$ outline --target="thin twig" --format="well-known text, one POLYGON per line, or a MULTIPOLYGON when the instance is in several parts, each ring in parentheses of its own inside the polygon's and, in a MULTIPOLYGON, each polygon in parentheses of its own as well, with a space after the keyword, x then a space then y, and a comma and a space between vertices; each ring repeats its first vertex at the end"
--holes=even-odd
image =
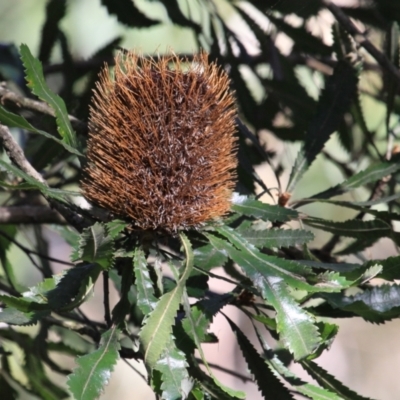
POLYGON ((387 56, 383 53, 368 40, 366 36, 365 32, 361 32, 357 27, 351 20, 341 9, 341 8, 327 0, 322 0, 328 10, 332 13, 337 20, 344 28, 354 39, 358 44, 362 47, 377 61, 380 66, 386 70, 400 83, 400 72, 390 61, 387 56))
POLYGON ((103 286, 104 300, 103 298, 104 304, 105 320, 108 327, 111 327, 112 323, 110 310, 109 295, 109 275, 107 271, 103 271, 103 286))
MULTIPOLYGON (((252 381, 254 380, 250 377, 246 376, 224 367, 220 366, 220 365, 208 362, 208 365, 212 368, 219 370, 235 377, 240 379, 244 382, 252 381)), ((196 361, 202 364, 203 364, 203 362, 200 358, 196 358, 196 361)))
POLYGON ((61 264, 72 266, 74 266, 74 264, 73 263, 54 258, 40 253, 30 249, 21 244, 15 239, 6 233, 4 231, 0 230, 0 235, 4 237, 8 240, 14 244, 23 251, 28 254, 32 254, 44 259, 61 264))
POLYGON ((12 135, 8 127, 0 124, 0 137, 2 141, 7 154, 12 162, 17 165, 20 169, 35 179, 43 184, 48 185, 44 179, 41 174, 36 171, 25 157, 24 153, 12 135))
POLYGON ((0 207, 0 224, 62 224, 62 225, 66 223, 65 219, 56 211, 46 206, 39 206, 21 205, 23 206, 18 206, 0 207))

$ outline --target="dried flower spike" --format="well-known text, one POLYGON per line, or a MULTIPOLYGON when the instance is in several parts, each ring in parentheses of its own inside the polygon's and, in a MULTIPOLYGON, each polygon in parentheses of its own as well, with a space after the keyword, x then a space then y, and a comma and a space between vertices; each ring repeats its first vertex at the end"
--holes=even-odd
POLYGON ((88 150, 88 165, 82 187, 86 198, 122 217, 131 220, 134 226, 146 230, 163 230, 169 232, 200 226, 203 222, 222 216, 228 212, 235 179, 236 156, 235 125, 236 108, 233 96, 229 91, 229 76, 214 63, 209 63, 207 54, 196 55, 190 64, 175 55, 165 56, 158 59, 148 59, 131 52, 117 54, 113 77, 107 67, 101 73, 90 112, 88 150))

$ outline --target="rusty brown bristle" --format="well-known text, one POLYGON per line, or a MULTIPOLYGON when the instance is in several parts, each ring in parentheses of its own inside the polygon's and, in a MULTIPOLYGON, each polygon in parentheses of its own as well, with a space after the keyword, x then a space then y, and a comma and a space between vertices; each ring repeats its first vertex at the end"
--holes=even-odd
POLYGON ((226 215, 230 208, 230 201, 235 181, 236 154, 235 125, 236 109, 233 95, 229 91, 229 76, 214 63, 209 63, 207 53, 199 54, 189 63, 175 55, 160 57, 156 60, 145 58, 133 52, 117 54, 113 76, 107 67, 101 73, 90 112, 86 176, 82 184, 83 194, 87 199, 119 216, 130 220, 135 227, 145 230, 163 230, 169 232, 200 226, 204 222, 226 215))

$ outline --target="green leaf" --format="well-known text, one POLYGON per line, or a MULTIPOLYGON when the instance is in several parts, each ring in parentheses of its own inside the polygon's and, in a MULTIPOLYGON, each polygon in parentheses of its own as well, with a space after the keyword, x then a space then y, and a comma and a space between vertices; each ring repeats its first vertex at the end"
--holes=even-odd
POLYGON ((184 328, 185 330, 194 342, 199 353, 203 363, 207 370, 215 385, 224 392, 228 394, 229 396, 241 399, 245 399, 245 394, 240 391, 236 391, 223 385, 214 375, 208 363, 202 348, 201 343, 204 338, 206 332, 201 328, 206 328, 211 320, 210 315, 208 318, 204 318, 197 312, 198 308, 191 309, 188 297, 186 291, 185 291, 183 295, 183 304, 186 315, 184 323, 184 328))
POLYGON ((90 227, 84 229, 84 230, 80 237, 79 248, 74 250, 72 261, 82 260, 87 262, 99 264, 104 270, 108 270, 113 265, 114 259, 114 241, 106 225, 97 222, 90 227))
POLYGON ((371 400, 371 399, 361 396, 345 386, 339 381, 318 365, 312 361, 302 361, 301 363, 302 367, 306 370, 311 377, 317 381, 320 385, 326 389, 331 391, 339 395, 341 400, 371 400))
POLYGON ((306 383, 297 376, 281 361, 276 353, 275 354, 260 332, 259 327, 253 323, 256 334, 261 346, 264 351, 265 361, 270 367, 273 373, 277 374, 294 388, 298 392, 314 400, 343 400, 335 394, 323 388, 307 383, 306 383))
POLYGON ((47 298, 49 307, 53 310, 59 310, 66 311, 77 307, 85 301, 92 290, 94 285, 98 278, 102 268, 97 264, 93 263, 94 264, 81 264, 69 269, 65 270, 61 276, 61 280, 58 276, 58 281, 56 287, 44 294, 47 298))
POLYGON ((181 10, 179 4, 178 0, 159 0, 165 7, 169 17, 173 23, 183 27, 187 27, 193 29, 197 34, 201 34, 202 30, 201 26, 196 23, 190 19, 186 18, 186 17, 181 10))
POLYGON ((147 28, 154 25, 160 22, 149 18, 138 9, 134 3, 130 0, 121 0, 117 1, 111 0, 101 0, 102 5, 106 7, 109 14, 116 15, 118 21, 128 26, 136 28, 147 28))
POLYGON ((70 390, 76 400, 94 400, 98 398, 102 392, 105 385, 108 384, 110 377, 116 363, 119 358, 119 352, 120 347, 118 340, 119 330, 114 326, 109 330, 102 334, 99 348, 92 353, 78 358, 76 362, 78 366, 71 375, 69 375, 67 383, 70 390))
POLYGON ((13 388, 3 374, 0 374, 0 383, 1 393, 3 398, 9 400, 16 400, 20 397, 18 392, 13 388))
POLYGON ((310 287, 302 276, 281 267, 279 263, 268 261, 260 260, 258 254, 254 254, 250 244, 247 252, 245 244, 241 251, 235 249, 227 242, 211 235, 207 234, 211 244, 220 249, 225 249, 234 262, 238 264, 252 281, 263 297, 267 302, 273 306, 276 312, 277 328, 281 338, 285 345, 294 355, 297 360, 306 357, 316 351, 320 343, 320 339, 318 331, 311 316, 298 305, 289 292, 286 286, 289 280, 297 285, 310 287), (282 276, 286 276, 285 282, 282 276))
POLYGON ((144 358, 146 363, 150 368, 154 367, 166 345, 169 341, 171 336, 172 327, 184 290, 186 281, 190 275, 193 267, 193 254, 190 243, 182 232, 180 236, 185 252, 186 256, 185 264, 175 288, 161 297, 154 310, 150 313, 148 318, 139 335, 143 347, 145 351, 144 358))
POLYGON ((285 247, 301 245, 313 240, 314 236, 312 232, 304 230, 276 229, 255 230, 256 229, 239 226, 236 230, 243 238, 256 247, 265 247, 269 248, 274 247, 285 247))
POLYGON ((369 221, 356 220, 356 219, 339 222, 330 221, 322 219, 309 217, 303 220, 307 225, 338 235, 348 237, 353 237, 359 239, 370 239, 375 241, 382 237, 390 237, 392 232, 392 228, 387 222, 377 219, 369 221))
POLYGON ((224 252, 220 251, 208 244, 204 246, 198 248, 194 250, 194 264, 199 267, 205 270, 210 270, 216 267, 223 266, 228 259, 224 252))
POLYGON ((157 362, 154 368, 162 373, 162 383, 161 387, 162 391, 162 398, 171 400, 178 399, 186 400, 193 386, 193 383, 189 377, 187 369, 188 365, 186 361, 185 355, 182 351, 178 350, 172 337, 170 341, 166 346, 160 358, 157 362))
POLYGON ((264 360, 254 347, 247 337, 232 320, 225 316, 232 330, 235 334, 240 348, 250 371, 254 377, 255 381, 257 384, 258 389, 266 400, 273 398, 275 400, 289 400, 294 398, 289 391, 279 380, 271 370, 264 360))
POLYGON ((64 142, 69 145, 75 148, 77 143, 75 133, 72 128, 64 101, 57 95, 52 92, 47 85, 43 73, 43 69, 41 63, 31 53, 27 45, 21 43, 20 50, 21 58, 26 70, 26 78, 28 86, 36 96, 47 103, 53 110, 55 114, 58 131, 64 142))
POLYGON ((275 205, 270 205, 259 201, 251 197, 249 197, 235 193, 232 200, 232 210, 236 212, 247 216, 251 216, 265 220, 275 222, 275 221, 286 222, 298 218, 298 214, 296 211, 275 205))
POLYGON ((144 253, 142 249, 136 247, 133 260, 134 264, 134 271, 136 280, 137 294, 137 305, 142 312, 145 316, 151 313, 155 308, 157 304, 158 300, 154 294, 154 289, 152 280, 151 280, 146 258, 144 253))
POLYGON ((78 193, 57 189, 50 188, 45 184, 37 180, 24 172, 17 167, 9 163, 7 163, 0 159, 0 171, 3 170, 10 172, 14 175, 24 180, 31 185, 37 190, 41 191, 44 195, 58 200, 65 203, 67 201, 65 196, 74 195, 79 195, 78 193))
MULTIPOLYGON (((120 283, 120 290, 121 298, 112 311, 112 320, 116 325, 124 324, 125 318, 127 314, 129 314, 131 307, 130 293, 133 282, 133 266, 129 265, 131 263, 127 263, 128 265, 122 267, 122 271, 120 283)), ((135 249, 136 252, 139 249, 135 249)), ((134 258, 134 264, 136 261, 134 258)))
POLYGON ((320 281, 312 270, 301 263, 280 258, 262 253, 243 238, 237 231, 225 226, 215 228, 216 231, 227 238, 238 250, 237 250, 224 241, 216 238, 210 235, 207 235, 211 243, 218 249, 227 251, 232 260, 236 262, 255 283, 260 275, 264 278, 280 278, 284 279, 285 283, 295 289, 305 290, 311 292, 325 291, 329 292, 334 291, 339 291, 347 287, 352 283, 344 279, 340 280, 338 275, 333 276, 330 282, 325 275, 320 281))
POLYGON ((313 196, 309 199, 324 199, 339 195, 362 186, 372 183, 376 183, 381 179, 394 173, 400 169, 400 154, 393 156, 391 160, 372 165, 352 176, 340 184, 328 189, 313 196))
POLYGON ((35 324, 39 320, 44 317, 50 315, 50 311, 36 311, 24 312, 19 310, 15 308, 4 308, 0 313, 0 322, 6 323, 10 325, 23 325, 21 326, 35 324))
POLYGON ((292 193, 296 185, 320 152, 332 133, 337 129, 344 114, 348 109, 356 91, 357 85, 357 77, 354 68, 348 63, 344 61, 339 61, 335 67, 333 75, 327 79, 326 86, 320 98, 315 117, 311 122, 305 137, 304 145, 299 154, 294 165, 291 173, 286 191, 292 193))
POLYGON ((334 308, 339 309, 352 314, 358 315, 370 322, 377 323, 381 323, 400 316, 400 285, 396 284, 390 285, 385 284, 380 286, 376 286, 371 289, 366 290, 353 296, 346 296, 343 294, 327 294, 321 296, 334 308))
POLYGON ((10 112, 0 105, 0 121, 4 124, 10 127, 15 127, 27 130, 27 131, 41 135, 57 143, 63 147, 69 152, 78 156, 84 156, 79 151, 67 143, 44 131, 39 129, 37 129, 33 126, 23 117, 10 112))

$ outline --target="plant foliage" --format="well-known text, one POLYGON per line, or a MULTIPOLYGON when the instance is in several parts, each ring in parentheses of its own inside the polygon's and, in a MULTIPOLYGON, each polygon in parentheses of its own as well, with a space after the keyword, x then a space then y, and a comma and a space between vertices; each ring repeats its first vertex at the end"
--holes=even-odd
MULTIPOLYGON (((2 152, 0 163, 0 384, 2 399, 18 399, 22 392, 41 399, 93 400, 101 396, 119 359, 134 359, 145 366, 147 382, 159 399, 173 400, 244 399, 247 393, 227 386, 217 378, 203 346, 223 339, 209 327, 217 316, 225 319, 235 338, 252 379, 264 400, 308 398, 314 400, 365 399, 314 362, 336 340, 338 318, 360 318, 379 325, 400 317, 400 255, 369 260, 368 249, 383 237, 399 247, 400 236, 395 223, 400 220, 399 201, 399 87, 400 9, 395 1, 362 2, 354 7, 338 7, 328 1, 266 0, 234 1, 202 0, 190 11, 178 1, 159 1, 170 23, 190 31, 202 48, 230 74, 240 113, 237 119, 238 147, 238 183, 227 218, 173 234, 135 230, 128 220, 120 220, 109 210, 81 207, 79 190, 86 149, 88 103, 96 75, 105 60, 110 60, 121 38, 108 43, 79 68, 60 23, 68 13, 67 1, 48 1, 37 59, 26 45, 19 46, 20 60, 10 46, 4 61, 0 57, 0 78, 19 87, 19 94, 0 85, 0 121, 2 152), (71 247, 71 262, 50 258, 44 232, 49 229, 41 219, 38 208, 59 214, 50 228, 61 235, 71 247), (316 163, 332 165, 342 175, 337 184, 324 175, 325 188, 299 196, 302 180, 314 173, 316 163), (83 314, 80 308, 103 277, 104 321, 95 321, 83 314), (283 162, 265 142, 266 130, 284 144, 301 143, 293 165, 283 162), (52 72, 51 53, 58 44, 62 51, 64 85, 57 94, 50 89, 47 79, 52 72), (330 11, 336 20, 331 27, 333 43, 328 43, 310 31, 310 24, 321 16, 321 11, 330 11), (222 2, 253 37, 258 51, 251 51, 240 29, 232 25, 221 7, 222 2), (366 99, 384 108, 386 114, 374 129, 364 108, 366 99), (235 309, 244 315, 258 342, 252 342, 242 327, 225 314, 227 309, 235 309), (377 47, 358 32, 351 19, 356 20, 383 39, 383 46, 377 47), (280 189, 277 196, 271 183, 262 180, 256 167, 268 162, 280 189), (42 277, 27 289, 18 270, 36 267, 42 277), (235 288, 226 292, 210 290, 210 278, 228 280, 235 288), (296 362, 315 380, 313 384, 303 381, 289 367, 296 362), (315 212, 321 204, 344 211, 343 218, 315 212), (57 354, 75 358, 74 370, 66 369, 57 354), (120 299, 110 308, 109 283, 114 285, 120 299), (10 130, 24 138, 11 145, 4 137, 10 130), (284 169, 290 172, 288 184, 282 188, 279 177, 284 169), (12 255, 16 247, 29 257, 19 262, 12 255), (22 353, 24 361, 18 373, 11 366, 22 353), (20 234, 26 231, 33 239, 29 245, 21 243, 20 234), (65 268, 56 274, 51 261, 61 261, 65 268), (290 50, 282 51, 280 36, 291 42, 290 50), (32 206, 38 212, 29 220, 23 218, 32 206), (15 157, 15 146, 22 148, 25 160, 15 157), (371 87, 365 83, 371 74, 379 84, 371 87), (67 377, 56 382, 49 369, 67 377), (41 172, 43 180, 31 175, 31 169, 41 172), (28 334, 17 327, 36 327, 28 334), (298 23, 292 25, 289 15, 297 16, 298 23), (19 78, 24 69, 26 84, 19 78), (261 196, 269 196, 269 202, 261 201, 261 196)), ((101 0, 106 11, 129 29, 146 29, 163 23, 146 10, 145 2, 101 0)))

